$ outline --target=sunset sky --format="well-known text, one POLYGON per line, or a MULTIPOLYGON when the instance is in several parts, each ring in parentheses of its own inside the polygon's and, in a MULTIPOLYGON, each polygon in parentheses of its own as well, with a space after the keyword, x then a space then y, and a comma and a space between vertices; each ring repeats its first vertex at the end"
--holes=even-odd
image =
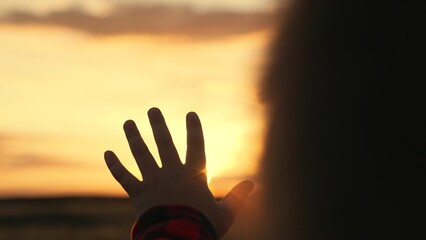
POLYGON ((134 119, 154 156, 158 156, 146 114, 149 108, 155 106, 162 110, 181 157, 185 155, 185 114, 193 110, 199 114, 204 127, 210 185, 215 194, 220 196, 237 182, 255 176, 262 150, 264 121, 263 113, 264 109, 258 99, 258 83, 271 31, 271 9, 274 1, 256 0, 206 0, 202 1, 190 0, 175 1, 169 0, 97 0, 93 1, 73 0, 1 0, 0 8, 0 197, 60 195, 124 195, 124 192, 111 176, 103 160, 103 152, 108 149, 115 151, 122 161, 136 176, 140 177, 122 130, 122 125, 126 119, 134 119))

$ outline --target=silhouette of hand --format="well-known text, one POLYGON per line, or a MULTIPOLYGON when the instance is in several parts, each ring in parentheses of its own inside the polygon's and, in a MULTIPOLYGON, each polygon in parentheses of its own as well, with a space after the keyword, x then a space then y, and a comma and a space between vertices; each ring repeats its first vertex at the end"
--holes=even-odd
POLYGON ((171 204, 178 204, 192 207, 203 213, 210 221, 215 228, 217 236, 221 237, 228 231, 245 202, 254 185, 251 181, 244 181, 238 184, 224 197, 220 203, 216 201, 208 187, 205 169, 206 165, 203 134, 200 121, 196 113, 192 112, 188 113, 186 118, 187 134, 187 144, 186 163, 182 164, 160 109, 153 108, 148 111, 149 119, 162 163, 162 168, 158 166, 142 138, 135 123, 129 119, 124 125, 124 130, 131 150, 143 177, 143 181, 140 181, 127 170, 112 151, 105 151, 105 161, 114 178, 118 181, 127 193, 132 201, 137 217, 141 216, 146 211, 155 206, 171 204))

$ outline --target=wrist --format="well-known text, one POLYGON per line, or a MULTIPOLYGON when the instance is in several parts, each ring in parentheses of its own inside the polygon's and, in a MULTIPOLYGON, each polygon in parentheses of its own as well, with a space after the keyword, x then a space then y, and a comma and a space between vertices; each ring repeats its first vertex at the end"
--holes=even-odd
POLYGON ((143 239, 152 239, 149 237, 160 237, 162 233, 169 237, 173 237, 181 239, 199 240, 203 239, 216 240, 216 232, 210 221, 199 211, 191 207, 184 205, 162 205, 153 207, 152 207, 141 216, 133 227, 132 232, 132 239, 136 240, 143 239))

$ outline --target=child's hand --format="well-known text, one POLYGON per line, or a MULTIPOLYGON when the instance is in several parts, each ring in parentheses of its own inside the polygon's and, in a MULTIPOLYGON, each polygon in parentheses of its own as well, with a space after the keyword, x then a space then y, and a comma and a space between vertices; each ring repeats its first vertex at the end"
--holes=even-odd
POLYGON ((158 205, 177 204, 190 206, 200 211, 210 220, 216 231, 218 238, 222 237, 231 226, 236 216, 242 207, 254 185, 251 181, 244 181, 235 186, 219 204, 215 199, 208 187, 205 170, 206 163, 203 134, 201 124, 197 115, 193 112, 188 113, 186 118, 187 132, 187 146, 186 163, 182 164, 162 114, 159 109, 153 108, 148 111, 149 119, 162 163, 162 169, 158 166, 142 138, 134 122, 129 119, 124 125, 124 130, 132 152, 143 177, 143 181, 140 181, 127 170, 112 151, 105 151, 105 160, 114 178, 118 181, 128 194, 133 203, 136 213, 138 217, 151 208, 158 205))

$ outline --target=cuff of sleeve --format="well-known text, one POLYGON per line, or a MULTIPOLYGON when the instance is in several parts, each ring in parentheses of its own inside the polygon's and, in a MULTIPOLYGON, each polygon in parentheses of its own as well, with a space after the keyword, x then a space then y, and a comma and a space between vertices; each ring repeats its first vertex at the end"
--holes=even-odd
POLYGON ((163 238, 167 239, 208 240, 215 240, 217 239, 215 230, 210 222, 202 213, 195 209, 184 205, 165 205, 163 206, 157 206, 150 209, 141 216, 133 227, 132 230, 132 240, 138 240, 159 239, 163 238))

